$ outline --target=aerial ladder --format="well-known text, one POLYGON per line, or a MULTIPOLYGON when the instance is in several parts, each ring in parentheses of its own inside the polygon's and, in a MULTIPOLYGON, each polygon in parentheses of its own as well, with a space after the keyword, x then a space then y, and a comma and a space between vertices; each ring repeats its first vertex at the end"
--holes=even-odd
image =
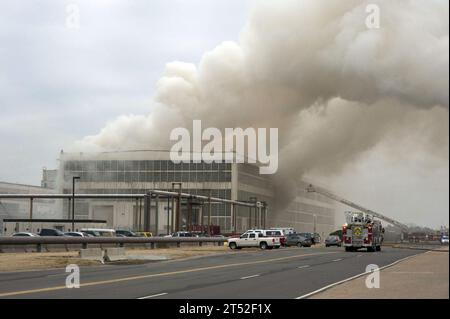
POLYGON ((400 222, 384 215, 371 210, 352 202, 325 190, 321 188, 316 187, 311 184, 306 188, 306 192, 315 192, 336 201, 353 208, 357 210, 371 215, 375 217, 401 229, 402 233, 402 240, 404 233, 408 233, 409 229, 407 225, 400 222))

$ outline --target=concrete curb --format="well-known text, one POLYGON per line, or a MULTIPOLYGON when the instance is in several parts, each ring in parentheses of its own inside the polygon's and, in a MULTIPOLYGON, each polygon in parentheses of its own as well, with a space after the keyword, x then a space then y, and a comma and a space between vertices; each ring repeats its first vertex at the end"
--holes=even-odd
POLYGON ((92 260, 104 262, 104 251, 100 248, 84 248, 86 249, 82 249, 79 251, 79 255, 81 259, 92 260))
POLYGON ((105 251, 105 261, 112 262, 116 261, 120 261, 127 260, 128 258, 124 247, 121 247, 117 248, 107 248, 105 251))

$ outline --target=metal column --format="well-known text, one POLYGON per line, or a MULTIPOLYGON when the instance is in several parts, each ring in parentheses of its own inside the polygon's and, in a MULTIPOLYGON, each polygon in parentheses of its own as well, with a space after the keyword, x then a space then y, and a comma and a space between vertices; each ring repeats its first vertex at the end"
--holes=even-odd
POLYGON ((261 205, 258 205, 258 226, 259 228, 263 228, 262 225, 262 209, 261 205))
POLYGON ((181 219, 181 190, 179 190, 177 202, 176 217, 176 231, 180 231, 181 219))
POLYGON ((30 200, 30 209, 29 216, 30 222, 29 227, 31 233, 33 231, 32 228, 33 211, 33 197, 31 197, 30 200))
POLYGON ((233 203, 231 205, 230 219, 231 225, 231 230, 233 234, 235 231, 235 207, 233 203))
POLYGON ((67 219, 70 219, 71 217, 71 198, 68 198, 68 214, 67 219))
POLYGON ((138 220, 138 231, 142 231, 143 227, 142 226, 142 198, 139 198, 139 203, 138 220))
POLYGON ((158 236, 159 228, 159 195, 156 195, 155 204, 156 202, 155 215, 155 236, 158 236))
POLYGON ((207 226, 208 230, 208 235, 211 235, 211 212, 212 208, 211 199, 211 191, 210 189, 208 200, 208 228, 207 226))
POLYGON ((199 216, 201 228, 202 233, 204 231, 204 227, 203 214, 203 202, 199 207, 199 216))
POLYGON ((150 232, 150 227, 151 209, 151 194, 149 193, 145 195, 144 200, 144 231, 146 232, 150 232))
POLYGON ((171 229, 171 233, 174 233, 175 225, 175 201, 174 197, 171 197, 171 229))
POLYGON ((193 216, 192 217, 193 212, 192 207, 192 199, 190 198, 188 199, 187 208, 187 231, 191 231, 192 227, 191 228, 192 224, 193 216))
POLYGON ((170 220, 171 212, 172 208, 170 206, 170 197, 167 197, 167 235, 171 234, 170 233, 170 223, 171 225, 170 220))

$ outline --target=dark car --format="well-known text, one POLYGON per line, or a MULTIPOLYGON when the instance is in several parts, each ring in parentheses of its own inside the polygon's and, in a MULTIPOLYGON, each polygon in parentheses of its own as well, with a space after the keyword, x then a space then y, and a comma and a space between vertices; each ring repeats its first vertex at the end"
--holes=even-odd
POLYGON ((313 246, 314 245, 320 243, 320 235, 317 233, 300 233, 298 234, 310 240, 313 246))
POLYGON ((43 228, 45 229, 41 229, 41 231, 39 233, 40 236, 65 236, 65 234, 61 231, 57 229, 49 229, 43 228))
POLYGON ((311 241, 311 240, 305 237, 298 234, 289 234, 286 238, 286 246, 309 247, 311 247, 312 242, 311 241))
POLYGON ((116 232, 115 232, 117 237, 140 237, 140 236, 133 232, 128 230, 116 230, 116 232))
POLYGON ((332 236, 328 236, 325 241, 325 246, 327 247, 334 246, 341 247, 342 243, 341 239, 336 235, 330 235, 332 236))

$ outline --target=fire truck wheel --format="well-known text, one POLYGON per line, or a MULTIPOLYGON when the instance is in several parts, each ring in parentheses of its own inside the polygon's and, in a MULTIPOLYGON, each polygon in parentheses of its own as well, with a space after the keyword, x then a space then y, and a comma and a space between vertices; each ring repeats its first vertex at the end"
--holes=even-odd
POLYGON ((351 252, 353 250, 352 247, 345 247, 345 251, 347 252, 351 252))

